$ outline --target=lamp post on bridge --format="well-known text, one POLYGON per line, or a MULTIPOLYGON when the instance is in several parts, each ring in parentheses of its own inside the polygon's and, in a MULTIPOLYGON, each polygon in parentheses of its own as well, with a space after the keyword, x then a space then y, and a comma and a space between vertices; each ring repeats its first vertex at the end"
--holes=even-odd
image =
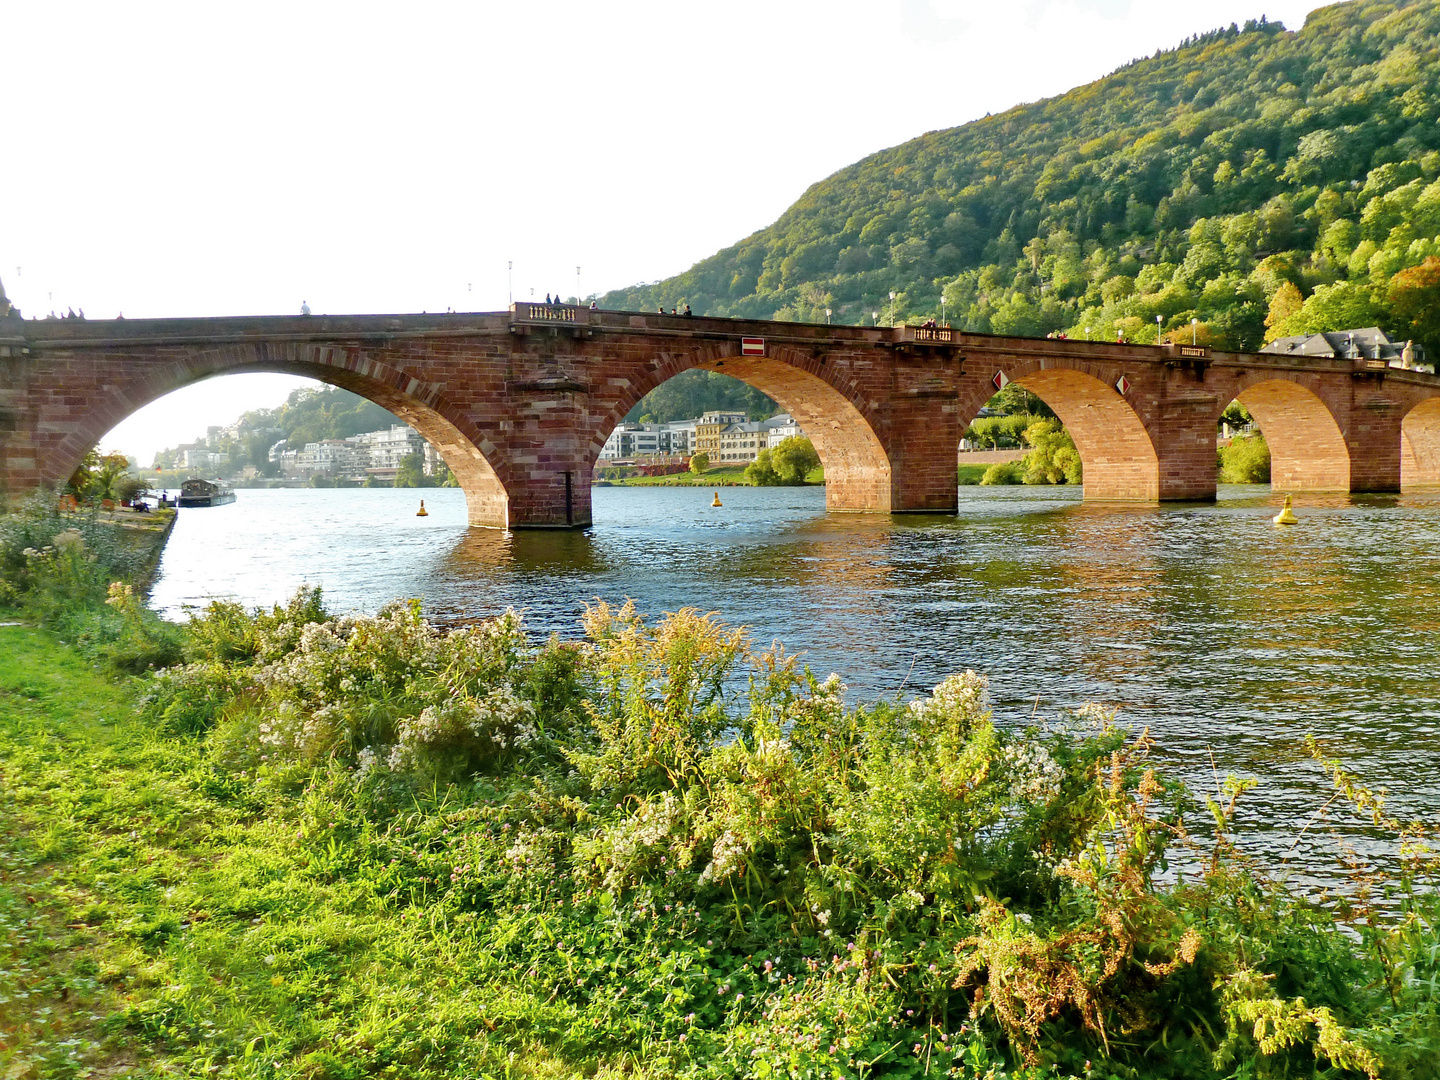
POLYGON ((827 307, 825 310, 827 325, 831 325, 831 316, 832 312, 831 309, 827 307))
POLYGON ((942 290, 940 298, 941 306, 941 325, 946 326, 947 325, 945 313, 946 311, 946 299, 942 290))
POLYGON ((1192 318, 1192 346, 1198 345, 1198 318, 1192 318))
POLYGON ((1161 334, 1162 316, 1158 313, 1155 318, 1157 329, 1157 339, 1156 344, 1161 345, 1161 334))
POLYGON ((889 326, 893 328, 895 324, 895 307, 896 293, 893 291, 889 291, 889 298, 891 302, 889 326))

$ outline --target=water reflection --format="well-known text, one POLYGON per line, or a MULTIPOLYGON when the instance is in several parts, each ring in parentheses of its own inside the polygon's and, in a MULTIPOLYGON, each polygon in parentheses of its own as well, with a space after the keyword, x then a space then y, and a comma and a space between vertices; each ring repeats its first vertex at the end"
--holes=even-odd
MULTIPOLYGON (((322 584, 337 608, 372 610, 390 598, 416 596, 441 620, 470 620, 516 606, 538 634, 574 635, 586 601, 631 599, 648 615, 694 606, 751 627, 757 644, 779 639, 819 673, 839 672, 857 700, 926 689, 951 672, 972 668, 987 675, 1001 722, 1019 725, 1092 700, 1114 705, 1158 737, 1169 762, 1195 784, 1210 787, 1228 770, 1263 778, 1242 813, 1275 854, 1289 850, 1307 817, 1328 795, 1327 781, 1303 749, 1308 733, 1374 783, 1394 789, 1392 807, 1415 812, 1434 805, 1440 724, 1440 494, 1385 496, 1300 495, 1295 505, 1303 524, 1284 530, 1270 525, 1280 498, 1246 488, 1224 488, 1218 503, 1151 507, 1086 506, 1067 489, 964 488, 958 517, 827 516, 819 489, 726 489, 723 509, 711 508, 709 489, 607 489, 593 493, 597 527, 585 533, 470 530, 458 491, 426 492, 430 518, 414 519, 415 493, 388 491, 243 491, 233 507, 184 512, 165 557, 154 600, 169 612, 221 592, 254 604, 282 600, 301 580, 322 584)), ((1293 855, 1312 870, 1325 862, 1330 840, 1311 829, 1293 855)))

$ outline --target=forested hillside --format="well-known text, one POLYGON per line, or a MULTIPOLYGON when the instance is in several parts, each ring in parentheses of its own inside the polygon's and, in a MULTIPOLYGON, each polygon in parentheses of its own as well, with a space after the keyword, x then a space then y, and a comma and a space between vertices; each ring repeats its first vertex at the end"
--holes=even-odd
POLYGON ((896 321, 936 316, 972 330, 1038 335, 1061 329, 1075 336, 1154 342, 1158 333, 1189 335, 1195 318, 1202 342, 1249 349, 1284 333, 1374 324, 1440 349, 1440 4, 1358 1, 1317 9, 1298 34, 1262 20, 1205 33, 1059 97, 922 137, 871 156, 816 184, 774 224, 670 280, 606 294, 602 306, 639 309, 690 303, 698 313, 820 321, 829 306, 839 322, 888 322, 894 290, 896 321))

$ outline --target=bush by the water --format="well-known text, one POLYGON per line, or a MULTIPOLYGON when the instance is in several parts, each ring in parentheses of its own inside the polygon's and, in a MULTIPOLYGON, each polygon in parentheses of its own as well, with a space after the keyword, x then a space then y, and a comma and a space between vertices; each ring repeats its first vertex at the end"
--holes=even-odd
POLYGON ((152 553, 116 526, 101 522, 94 508, 76 513, 59 513, 53 497, 34 498, 12 514, 0 515, 0 608, 15 609, 75 642, 92 656, 123 672, 133 674, 173 664, 181 657, 182 630, 151 613, 135 593, 134 580, 146 570, 152 553))
POLYGON ((1271 456, 1263 435, 1257 434, 1249 437, 1237 436, 1227 445, 1218 449, 1219 480, 1223 483, 1254 484, 1269 483, 1271 478, 1271 456))
POLYGON ((820 459, 810 440, 799 436, 791 436, 781 441, 776 447, 759 451, 757 458, 745 469, 745 478, 751 483, 759 486, 802 485, 810 474, 820 466, 820 459))
POLYGON ((1080 484, 1083 479, 1082 463, 1072 438, 1057 420, 1037 420, 1024 429, 1024 442, 1032 448, 1023 463, 1025 484, 1080 484))
POLYGON ((1019 484, 1023 482, 1023 474, 1018 462, 999 462, 991 465, 986 469, 979 483, 986 486, 1019 484))

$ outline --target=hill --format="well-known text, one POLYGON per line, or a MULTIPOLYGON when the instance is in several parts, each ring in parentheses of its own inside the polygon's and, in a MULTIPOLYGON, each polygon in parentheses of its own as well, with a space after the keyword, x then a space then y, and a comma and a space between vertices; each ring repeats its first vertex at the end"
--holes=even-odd
POLYGON ((212 428, 207 436, 194 443, 157 452, 153 468, 175 468, 183 459, 183 450, 194 447, 229 454, 233 472, 238 473, 246 464, 253 465, 264 475, 273 475, 277 470, 268 460, 268 451, 277 441, 285 439, 296 445, 327 439, 340 439, 370 431, 379 430, 405 422, 377 404, 343 389, 327 386, 301 388, 291 392, 285 403, 275 408, 246 412, 229 429, 212 428))
POLYGON ((1025 105, 874 154, 812 186, 777 222, 669 280, 608 293, 601 306, 644 310, 690 303, 698 313, 822 322, 828 306, 842 323, 889 321, 893 290, 896 321, 936 316, 971 330, 1037 335, 1052 331, 1153 343, 1158 333, 1195 334, 1217 346, 1253 348, 1280 334, 1376 323, 1440 352, 1440 4, 1359 1, 1317 9, 1297 34, 1263 19, 1202 34, 1059 97, 1025 105))

